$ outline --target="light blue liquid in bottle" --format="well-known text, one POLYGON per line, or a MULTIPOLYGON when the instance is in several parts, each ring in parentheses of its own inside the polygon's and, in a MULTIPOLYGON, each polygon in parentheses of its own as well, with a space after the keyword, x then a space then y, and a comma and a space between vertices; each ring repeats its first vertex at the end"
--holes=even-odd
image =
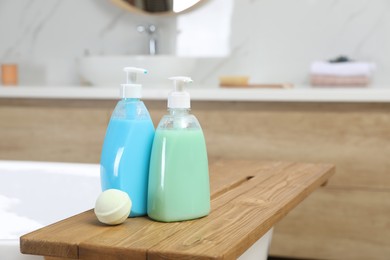
MULTIPOLYGON (((123 84, 123 99, 119 101, 113 113, 109 123, 103 145, 100 165, 101 185, 103 191, 112 188, 121 190, 128 193, 132 201, 132 207, 130 217, 142 216, 147 214, 147 194, 150 154, 155 130, 149 114, 143 102, 138 98, 140 90, 136 91, 136 98, 133 98, 134 95, 133 90, 127 90, 124 88, 131 88, 130 84, 123 84)), ((140 85, 135 86, 140 87, 140 85)))

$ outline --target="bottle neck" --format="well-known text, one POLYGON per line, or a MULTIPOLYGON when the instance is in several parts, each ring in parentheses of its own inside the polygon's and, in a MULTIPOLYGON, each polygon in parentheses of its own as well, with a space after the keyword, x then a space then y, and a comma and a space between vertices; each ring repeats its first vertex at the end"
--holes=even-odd
POLYGON ((136 102, 140 101, 140 98, 122 98, 123 101, 128 102, 136 102))
POLYGON ((190 114, 190 108, 168 108, 168 110, 170 114, 170 115, 175 116, 186 115, 190 114))

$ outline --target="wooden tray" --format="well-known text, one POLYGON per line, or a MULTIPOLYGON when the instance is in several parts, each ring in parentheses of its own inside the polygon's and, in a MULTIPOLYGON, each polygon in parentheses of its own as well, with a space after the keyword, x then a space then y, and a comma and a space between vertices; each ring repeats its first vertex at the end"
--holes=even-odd
POLYGON ((214 160, 210 165, 210 175, 212 199, 210 216, 191 221, 171 223, 163 223, 152 221, 146 217, 132 218, 127 219, 124 224, 116 226, 106 226, 98 222, 92 210, 80 214, 28 234, 21 237, 21 252, 29 254, 78 259, 152 259, 235 259, 243 253, 291 210, 312 192, 327 181, 334 172, 333 165, 296 163, 225 160, 214 160))

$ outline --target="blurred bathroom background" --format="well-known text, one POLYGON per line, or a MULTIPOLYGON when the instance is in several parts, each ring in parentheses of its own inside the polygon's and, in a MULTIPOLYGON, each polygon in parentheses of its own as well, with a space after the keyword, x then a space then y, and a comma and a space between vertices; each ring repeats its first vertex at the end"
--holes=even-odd
MULTIPOLYGON (((336 164, 336 173, 325 187, 321 188, 285 217, 275 228, 269 255, 301 259, 364 260, 388 260, 390 255, 390 159, 390 0, 202 0, 192 8, 180 14, 146 14, 117 5, 119 1, 135 2, 139 0, 0 0, 0 159, 17 161, 7 168, 23 169, 18 161, 86 163, 98 166, 107 125, 118 98, 119 84, 125 82, 122 66, 139 66, 149 70, 148 76, 141 75, 139 82, 144 84, 143 99, 148 108, 155 126, 166 112, 168 87, 155 84, 166 82, 168 76, 191 76, 195 83, 190 87, 192 109, 201 123, 206 139, 209 158, 242 159, 336 164), (220 89, 222 75, 226 79, 233 89, 220 89), (339 80, 348 81, 347 87, 325 84, 339 80), (258 89, 287 85, 294 89, 258 89), (313 74, 315 81, 323 84, 322 88, 313 88, 313 74), (342 65, 359 65, 350 72, 342 65), (252 84, 245 85, 246 76, 252 84)), ((13 248, 19 253, 19 240, 15 239, 13 248)), ((173 0, 145 0, 163 2, 173 0)))
POLYGON ((110 56, 137 55, 149 55, 148 35, 137 30, 138 26, 155 25, 158 48, 158 54, 197 57, 225 57, 195 79, 198 84, 215 86, 219 75, 249 75, 254 82, 265 83, 275 83, 286 82, 298 85, 309 85, 308 77, 310 64, 317 60, 326 60, 344 55, 356 60, 376 63, 377 68, 371 87, 378 87, 390 84, 390 15, 390 2, 386 0, 294 0, 290 1, 278 0, 208 0, 190 11, 180 15, 146 15, 127 11, 107 0, 87 0, 79 1, 51 0, 20 0, 14 1, 0 0, 0 64, 17 63, 19 67, 19 85, 77 86, 84 83, 80 77, 78 61, 86 55, 110 56))

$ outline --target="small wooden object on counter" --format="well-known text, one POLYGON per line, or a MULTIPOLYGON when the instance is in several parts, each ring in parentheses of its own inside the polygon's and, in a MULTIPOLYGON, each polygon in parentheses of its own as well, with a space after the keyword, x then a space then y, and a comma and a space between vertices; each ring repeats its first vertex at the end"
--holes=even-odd
POLYGON ((284 84, 248 84, 244 85, 226 84, 220 85, 220 87, 225 88, 254 88, 273 89, 290 89, 294 87, 294 85, 292 84, 286 83, 284 84))
POLYGON ((219 79, 219 85, 222 86, 230 87, 237 86, 247 86, 249 83, 249 76, 220 76, 219 79))
POLYGON ((18 68, 17 64, 2 64, 1 66, 2 84, 3 85, 5 85, 14 86, 18 84, 18 68))
POLYGON ((65 258, 82 259, 211 259, 235 259, 243 253, 291 210, 316 189, 326 182, 334 172, 334 166, 325 164, 315 164, 297 163, 226 160, 211 160, 210 166, 211 204, 212 209, 209 216, 197 220, 172 223, 163 223, 152 221, 146 217, 132 218, 127 219, 124 224, 116 226, 107 226, 98 222, 92 210, 80 214, 22 236, 20 240, 21 251, 26 254, 31 254, 65 258))

